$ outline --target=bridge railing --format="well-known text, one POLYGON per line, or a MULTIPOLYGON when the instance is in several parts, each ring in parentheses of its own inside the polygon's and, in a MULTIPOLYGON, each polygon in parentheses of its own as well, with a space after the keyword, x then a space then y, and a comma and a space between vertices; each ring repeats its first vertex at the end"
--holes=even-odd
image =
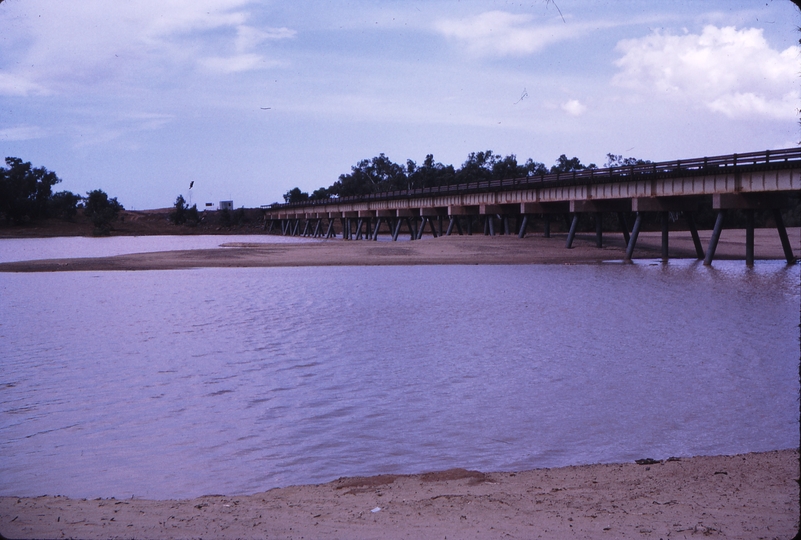
POLYGON ((296 203, 276 204, 271 208, 286 208, 303 207, 342 203, 348 203, 442 195, 456 195, 480 192, 490 192, 535 187, 565 186, 592 183, 606 183, 629 179, 691 176, 700 173, 742 171, 754 168, 780 168, 796 166, 801 162, 801 147, 736 154, 605 168, 584 169, 577 171, 544 174, 517 178, 501 179, 406 190, 380 192, 374 194, 326 199, 314 199, 296 203))

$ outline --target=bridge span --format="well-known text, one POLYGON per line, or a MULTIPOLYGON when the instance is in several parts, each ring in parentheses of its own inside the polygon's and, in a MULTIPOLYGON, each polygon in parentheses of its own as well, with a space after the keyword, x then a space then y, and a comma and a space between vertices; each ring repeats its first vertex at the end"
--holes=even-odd
POLYGON ((659 213, 662 227, 662 259, 668 259, 670 214, 681 213, 691 233, 698 258, 708 265, 712 262, 723 227, 725 212, 734 209, 743 210, 746 216, 746 264, 754 263, 754 216, 757 211, 772 212, 788 264, 795 260, 780 211, 791 203, 789 195, 801 191, 801 148, 784 149, 569 172, 372 194, 366 196, 311 200, 300 203, 273 205, 265 212, 266 225, 271 232, 278 226, 283 234, 331 238, 335 236, 335 223, 340 222, 343 240, 377 239, 383 228, 396 241, 404 226, 411 239, 421 239, 428 228, 431 235, 472 234, 476 227, 489 235, 496 235, 496 225, 506 234, 525 236, 532 219, 541 218, 544 223, 544 235, 549 238, 551 219, 564 217, 568 231, 565 248, 572 248, 580 214, 593 214, 596 225, 596 245, 601 248, 603 239, 602 217, 604 213, 615 213, 627 246, 625 260, 630 261, 633 256, 643 217, 646 213, 659 213), (710 241, 705 252, 699 238, 693 216, 702 206, 711 204, 717 215, 710 241), (635 218, 631 229, 626 216, 634 212, 635 218))

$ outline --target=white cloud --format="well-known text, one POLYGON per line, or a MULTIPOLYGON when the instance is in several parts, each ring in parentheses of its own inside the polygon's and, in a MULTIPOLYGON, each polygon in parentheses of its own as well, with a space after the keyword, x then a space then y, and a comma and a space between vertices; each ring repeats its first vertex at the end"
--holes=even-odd
POLYGON ((584 113, 588 108, 578 100, 572 99, 561 105, 562 110, 573 116, 579 116, 584 113))
POLYGON ((269 28, 262 30, 249 26, 241 25, 237 28, 236 49, 239 52, 246 52, 251 50, 267 40, 277 40, 295 38, 296 31, 283 27, 279 28, 269 28))
POLYGON ((265 59, 262 55, 250 53, 248 54, 241 54, 228 57, 212 57, 206 58, 200 61, 201 65, 207 70, 211 72, 224 74, 242 72, 279 66, 280 62, 265 59))
POLYGON ((763 30, 753 28, 738 30, 733 27, 719 27, 705 26, 701 34, 674 35, 657 32, 640 39, 624 40, 618 43, 617 48, 624 55, 614 63, 622 70, 613 78, 616 84, 645 93, 661 95, 675 99, 699 102, 709 109, 732 118, 750 116, 764 116, 780 119, 794 118, 801 95, 798 90, 799 59, 801 48, 794 46, 781 51, 773 50, 763 36, 763 30))
POLYGON ((26 66, 24 74, 14 65, 0 66, 0 94, 25 95, 48 93, 68 94, 87 88, 96 89, 111 81, 147 81, 150 87, 159 81, 150 77, 172 78, 178 69, 215 64, 215 60, 203 60, 209 57, 229 58, 223 63, 227 68, 215 70, 226 73, 268 65, 252 56, 256 47, 265 41, 283 39, 294 36, 295 32, 287 28, 260 28, 248 22, 251 17, 248 7, 253 4, 253 0, 138 0, 130 2, 108 2, 104 0, 83 0, 77 4, 53 0, 30 0, 23 3, 10 3, 9 20, 14 21, 4 36, 19 49, 16 64, 26 66))
POLYGON ((0 129, 0 140, 5 141, 20 141, 38 139, 46 137, 47 133, 41 128, 37 126, 25 125, 20 125, 13 127, 0 129))
POLYGON ((24 75, 9 73, 0 73, 0 95, 15 96, 24 96, 40 94, 46 94, 47 92, 45 88, 34 82, 24 75))
MULTIPOLYGON (((532 25, 533 16, 516 14, 500 11, 489 11, 473 17, 456 20, 442 20, 435 24, 435 29, 445 36, 465 43, 470 52, 480 55, 525 55, 537 52, 550 44, 575 37, 581 34, 587 29, 586 25, 573 24, 567 25, 563 23, 544 25, 532 25)), ((598 28, 597 24, 592 28, 598 28)))

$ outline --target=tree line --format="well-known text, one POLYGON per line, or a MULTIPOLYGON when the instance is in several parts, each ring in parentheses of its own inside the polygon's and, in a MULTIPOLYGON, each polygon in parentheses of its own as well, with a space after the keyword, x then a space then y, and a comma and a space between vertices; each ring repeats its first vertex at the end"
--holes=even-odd
POLYGON ((19 158, 8 156, 5 160, 6 167, 0 167, 0 214, 7 224, 19 225, 46 218, 59 218, 72 221, 80 208, 93 224, 95 234, 107 234, 123 207, 115 198, 109 198, 107 194, 99 189, 88 192, 85 197, 68 191, 53 192, 53 186, 61 182, 57 175, 43 167, 33 167, 30 162, 24 162, 19 158))
MULTIPOLYGON (((363 159, 353 166, 350 173, 341 174, 336 182, 327 187, 321 187, 310 194, 297 187, 288 190, 283 196, 285 202, 292 203, 342 197, 367 195, 382 192, 436 187, 490 180, 497 180, 538 176, 551 173, 562 173, 598 168, 593 162, 585 166, 577 157, 568 158, 563 153, 550 168, 530 158, 520 164, 515 154, 504 156, 487 150, 470 153, 466 161, 458 168, 435 161, 433 154, 428 154, 421 164, 409 159, 403 164, 394 163, 383 153, 370 159, 363 159)), ((609 153, 605 167, 651 163, 651 161, 617 155, 609 153)))

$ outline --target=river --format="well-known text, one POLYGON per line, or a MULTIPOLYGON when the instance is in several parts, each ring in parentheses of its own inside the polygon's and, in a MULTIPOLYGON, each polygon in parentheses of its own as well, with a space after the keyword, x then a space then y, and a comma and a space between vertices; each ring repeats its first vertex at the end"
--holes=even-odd
POLYGON ((799 266, 761 260, 750 270, 740 261, 719 261, 711 268, 687 261, 634 264, 495 266, 321 267, 0 274, 0 495, 36 496, 182 498, 210 494, 247 494, 285 485, 326 482, 341 476, 421 472, 458 467, 495 471, 678 456, 726 454, 797 447, 799 432, 799 266))

